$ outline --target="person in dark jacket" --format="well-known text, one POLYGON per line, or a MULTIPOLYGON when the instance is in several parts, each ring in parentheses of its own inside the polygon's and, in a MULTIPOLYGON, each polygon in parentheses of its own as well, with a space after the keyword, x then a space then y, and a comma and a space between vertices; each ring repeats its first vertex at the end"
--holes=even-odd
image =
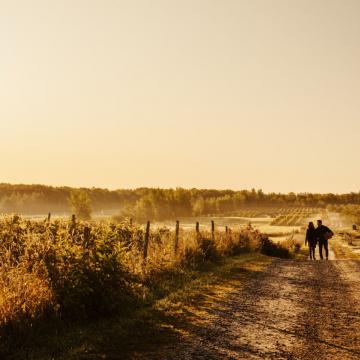
POLYGON ((309 248, 309 252, 310 260, 316 260, 315 255, 315 250, 317 242, 317 233, 313 222, 309 222, 308 228, 306 233, 305 244, 306 246, 308 243, 309 248))
POLYGON ((317 223, 316 234, 317 240, 319 244, 319 251, 320 259, 323 260, 323 247, 325 250, 326 260, 328 260, 328 252, 329 254, 328 247, 328 241, 334 234, 327 226, 322 225, 322 220, 318 220, 317 223))

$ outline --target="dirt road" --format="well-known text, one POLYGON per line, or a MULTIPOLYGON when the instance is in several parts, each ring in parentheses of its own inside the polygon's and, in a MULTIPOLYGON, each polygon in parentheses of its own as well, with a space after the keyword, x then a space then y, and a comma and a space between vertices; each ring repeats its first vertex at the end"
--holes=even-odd
POLYGON ((241 289, 234 292, 224 300, 215 304, 206 314, 205 325, 193 326, 192 331, 176 344, 170 344, 148 357, 160 359, 320 359, 360 359, 360 261, 310 261, 276 260, 263 271, 249 276, 248 283, 241 289))

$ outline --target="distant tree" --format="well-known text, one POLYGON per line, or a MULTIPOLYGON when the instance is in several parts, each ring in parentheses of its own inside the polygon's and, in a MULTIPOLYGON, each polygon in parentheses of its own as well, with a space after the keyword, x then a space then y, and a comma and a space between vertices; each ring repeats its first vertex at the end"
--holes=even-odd
POLYGON ((204 197, 198 197, 193 204, 192 209, 193 215, 198 216, 202 215, 204 214, 205 206, 205 202, 203 198, 204 197))
POLYGON ((137 201, 134 209, 134 213, 135 217, 138 221, 143 222, 148 220, 152 220, 156 219, 156 210, 154 205, 153 200, 151 197, 147 196, 147 197, 142 198, 137 201))
POLYGON ((0 213, 39 214, 46 215, 50 210, 53 214, 69 212, 69 199, 74 198, 70 203, 75 213, 86 215, 79 215, 88 219, 91 209, 83 212, 82 205, 78 207, 78 202, 95 211, 110 210, 120 210, 123 217, 131 217, 135 220, 164 220, 185 217, 193 215, 226 214, 248 206, 295 207, 325 207, 329 205, 360 205, 360 192, 344 194, 333 194, 291 193, 287 194, 279 193, 265 193, 261 190, 256 189, 235 191, 229 190, 201 189, 185 189, 181 188, 171 189, 149 188, 140 188, 132 190, 110 190, 98 188, 80 189, 86 194, 78 195, 71 195, 74 191, 76 194, 79 190, 68 187, 56 187, 40 185, 15 185, 0 183, 0 213))
POLYGON ((82 220, 87 220, 91 219, 92 210, 91 201, 86 191, 82 190, 74 190, 70 193, 69 202, 73 211, 78 218, 82 220))

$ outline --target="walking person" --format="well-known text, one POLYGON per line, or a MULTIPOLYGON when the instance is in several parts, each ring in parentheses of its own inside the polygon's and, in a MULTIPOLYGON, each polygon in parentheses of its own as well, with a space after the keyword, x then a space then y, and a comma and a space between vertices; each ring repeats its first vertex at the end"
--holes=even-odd
POLYGON ((308 243, 309 249, 309 254, 310 260, 316 260, 315 255, 315 250, 317 242, 317 233, 313 222, 309 222, 308 228, 306 233, 305 244, 306 246, 308 243))
POLYGON ((325 250, 326 260, 328 260, 328 253, 329 255, 328 246, 328 241, 334 234, 328 227, 322 224, 322 220, 318 220, 317 223, 316 234, 317 240, 319 244, 319 251, 320 259, 323 260, 323 247, 325 250))

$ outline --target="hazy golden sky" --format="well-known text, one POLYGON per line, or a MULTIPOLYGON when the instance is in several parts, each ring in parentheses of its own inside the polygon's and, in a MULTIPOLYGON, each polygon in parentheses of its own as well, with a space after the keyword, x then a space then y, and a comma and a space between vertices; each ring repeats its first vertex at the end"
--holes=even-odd
POLYGON ((360 187, 359 141, 360 127, 360 1, 354 0, 33 0, 0 0, 0 182, 111 187, 159 186, 164 187, 261 188, 267 191, 358 191, 360 187))

